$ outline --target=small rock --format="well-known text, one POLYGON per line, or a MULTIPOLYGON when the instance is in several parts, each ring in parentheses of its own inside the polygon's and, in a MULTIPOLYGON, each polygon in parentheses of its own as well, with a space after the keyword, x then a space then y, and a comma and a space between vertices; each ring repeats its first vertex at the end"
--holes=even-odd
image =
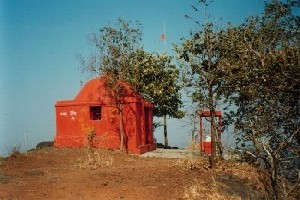
POLYGON ((49 147, 53 147, 54 146, 54 142, 52 141, 44 141, 46 142, 41 142, 36 145, 36 149, 41 149, 49 147))
POLYGON ((107 186, 109 184, 106 182, 101 184, 103 186, 107 186))

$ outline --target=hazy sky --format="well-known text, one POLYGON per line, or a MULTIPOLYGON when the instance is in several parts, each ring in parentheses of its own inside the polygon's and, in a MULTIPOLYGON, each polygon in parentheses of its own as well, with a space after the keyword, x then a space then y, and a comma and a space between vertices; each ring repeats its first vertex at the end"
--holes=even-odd
MULTIPOLYGON (((119 17, 129 20, 142 22, 143 27, 143 45, 146 50, 152 52, 162 52, 163 44, 158 40, 163 32, 163 26, 166 25, 167 45, 167 51, 172 55, 172 48, 171 43, 178 43, 180 38, 188 35, 189 30, 195 28, 195 24, 184 18, 185 14, 195 14, 190 5, 197 5, 197 1, 187 0, 0 0, 0 141, 0 155, 3 154, 15 144, 24 147, 32 148, 40 141, 54 140, 55 132, 55 112, 54 105, 57 100, 70 99, 75 97, 80 88, 80 81, 85 79, 78 69, 79 65, 75 56, 77 52, 88 56, 91 50, 86 37, 107 24, 114 24, 119 17)), ((222 17, 224 21, 219 21, 222 26, 227 20, 239 25, 248 16, 261 13, 263 9, 263 0, 215 0, 209 10, 215 19, 222 17)), ((181 127, 183 123, 177 120, 170 120, 168 129, 170 145, 183 146, 187 143, 190 127, 181 127)), ((162 143, 162 131, 158 130, 154 136, 162 143)), ((202 15, 198 14, 197 18, 201 19, 202 15)))

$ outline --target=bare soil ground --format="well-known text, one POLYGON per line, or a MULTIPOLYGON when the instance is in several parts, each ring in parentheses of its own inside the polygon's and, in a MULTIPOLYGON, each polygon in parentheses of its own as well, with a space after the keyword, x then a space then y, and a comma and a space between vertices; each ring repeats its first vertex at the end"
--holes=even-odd
POLYGON ((231 161, 219 161, 215 170, 211 170, 208 165, 208 161, 195 156, 190 156, 186 158, 156 158, 152 156, 141 156, 125 154, 117 151, 83 148, 47 148, 30 152, 26 155, 22 154, 15 154, 5 159, 0 161, 0 199, 145 199, 217 199, 260 199, 264 196, 258 191, 261 189, 255 176, 255 172, 252 168, 245 164, 231 161))

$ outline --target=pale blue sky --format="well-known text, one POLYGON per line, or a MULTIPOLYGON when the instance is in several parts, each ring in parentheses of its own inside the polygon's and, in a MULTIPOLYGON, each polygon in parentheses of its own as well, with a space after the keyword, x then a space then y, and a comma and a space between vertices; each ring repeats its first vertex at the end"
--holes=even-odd
MULTIPOLYGON (((89 34, 108 24, 114 24, 119 17, 129 20, 142 22, 143 28, 143 44, 146 50, 152 52, 160 52, 164 48, 159 38, 163 31, 163 25, 166 24, 167 44, 167 51, 172 54, 171 43, 178 43, 180 38, 188 35, 189 30, 195 27, 192 22, 184 18, 185 14, 195 14, 189 5, 196 5, 198 1, 188 0, 97 0, 0 0, 0 128, 0 155, 5 154, 8 149, 15 144, 21 144, 24 149, 26 136, 29 148, 33 148, 39 141, 52 140, 55 134, 55 114, 54 105, 57 100, 66 99, 72 99, 80 89, 80 80, 85 79, 78 69, 79 65, 75 57, 76 53, 87 55, 91 52, 87 39, 89 34)), ((210 9, 212 16, 216 18, 223 17, 223 23, 230 21, 236 24, 241 23, 245 17, 263 12, 263 0, 215 0, 210 9)), ((177 120, 170 120, 168 132, 170 145, 182 146, 186 144, 190 127, 181 127, 182 123, 177 120)), ((158 130, 154 136, 162 143, 162 131, 158 130)))

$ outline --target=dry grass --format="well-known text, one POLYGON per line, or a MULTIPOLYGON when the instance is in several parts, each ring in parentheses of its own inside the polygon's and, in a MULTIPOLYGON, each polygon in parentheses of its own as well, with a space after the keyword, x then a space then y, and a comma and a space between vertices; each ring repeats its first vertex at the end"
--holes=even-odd
POLYGON ((75 165, 76 166, 80 168, 90 168, 95 169, 99 167, 108 166, 109 166, 113 165, 114 161, 113 157, 106 152, 108 151, 105 150, 93 148, 89 148, 83 148, 83 156, 78 159, 75 165))
POLYGON ((204 159, 196 156, 192 156, 187 158, 182 159, 178 159, 174 162, 174 166, 178 166, 186 170, 194 170, 207 169, 208 167, 208 162, 204 159))
POLYGON ((185 149, 190 150, 199 150, 200 149, 200 145, 199 142, 193 141, 192 142, 191 141, 185 149))
POLYGON ((16 144, 12 145, 13 146, 7 148, 8 152, 8 157, 12 157, 17 156, 21 154, 21 144, 16 144))
POLYGON ((233 179, 229 181, 225 181, 225 182, 212 172, 211 175, 211 180, 208 184, 207 180, 199 181, 194 181, 188 186, 184 187, 183 199, 192 199, 223 200, 227 200, 256 199, 263 199, 263 195, 259 192, 248 187, 242 183, 237 182, 233 179))
POLYGON ((212 182, 211 183, 207 185, 204 181, 196 182, 197 181, 192 182, 190 186, 186 187, 185 186, 183 197, 185 199, 201 199, 216 200, 214 199, 220 200, 239 199, 243 199, 236 194, 227 194, 227 193, 223 191, 224 185, 225 187, 224 183, 219 182, 212 178, 212 182))
POLYGON ((263 190, 263 184, 261 183, 257 169, 252 166, 248 164, 243 162, 229 161, 228 163, 227 161, 225 166, 227 169, 231 169, 228 171, 234 176, 238 177, 247 183, 249 186, 258 190, 263 190))
POLYGON ((179 159, 175 161, 174 166, 177 166, 185 170, 197 170, 202 176, 204 175, 211 181, 205 180, 196 180, 196 179, 184 188, 183 198, 186 199, 262 199, 263 197, 261 192, 263 188, 261 183, 260 183, 256 169, 245 163, 241 163, 234 161, 230 161, 216 160, 216 166, 213 170, 210 167, 208 158, 203 158, 194 156, 184 159, 179 159))

